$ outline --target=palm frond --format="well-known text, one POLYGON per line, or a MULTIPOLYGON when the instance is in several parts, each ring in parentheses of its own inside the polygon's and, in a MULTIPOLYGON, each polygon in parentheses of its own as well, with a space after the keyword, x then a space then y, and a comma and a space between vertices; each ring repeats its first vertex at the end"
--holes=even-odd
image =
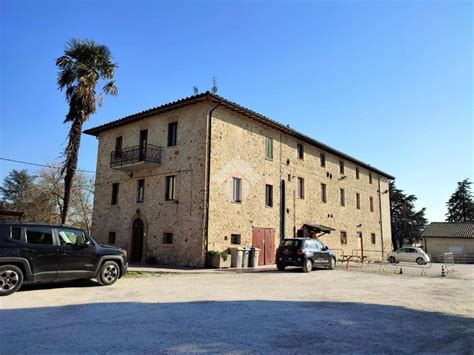
POLYGON ((118 93, 118 89, 115 84, 115 81, 112 80, 104 85, 103 90, 105 94, 109 94, 113 96, 116 96, 118 93))

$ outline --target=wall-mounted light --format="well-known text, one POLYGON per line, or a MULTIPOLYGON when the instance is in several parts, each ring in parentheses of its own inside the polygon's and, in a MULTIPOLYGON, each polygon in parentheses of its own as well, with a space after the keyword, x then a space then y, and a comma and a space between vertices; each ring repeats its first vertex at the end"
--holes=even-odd
POLYGON ((339 178, 337 179, 340 181, 344 180, 347 176, 344 175, 339 178))
POLYGON ((362 224, 360 224, 355 227, 357 228, 361 228, 362 226, 362 224))

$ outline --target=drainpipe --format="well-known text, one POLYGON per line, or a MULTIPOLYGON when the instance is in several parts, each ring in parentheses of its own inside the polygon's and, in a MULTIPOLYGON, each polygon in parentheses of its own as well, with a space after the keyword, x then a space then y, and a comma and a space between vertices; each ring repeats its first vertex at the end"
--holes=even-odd
POLYGON ((211 141, 212 133, 211 135, 212 125, 212 115, 215 109, 217 109, 223 102, 219 102, 208 112, 207 123, 207 141, 206 164, 206 170, 205 189, 204 224, 203 232, 204 236, 205 250, 206 255, 208 251, 208 239, 209 217, 209 212, 210 190, 210 181, 211 159, 211 141))
POLYGON ((381 241, 382 245, 382 261, 384 257, 384 245, 383 230, 383 226, 382 221, 383 223, 382 216, 382 205, 381 194, 382 196, 380 181, 380 174, 378 177, 378 188, 379 202, 379 206, 380 224, 381 241))

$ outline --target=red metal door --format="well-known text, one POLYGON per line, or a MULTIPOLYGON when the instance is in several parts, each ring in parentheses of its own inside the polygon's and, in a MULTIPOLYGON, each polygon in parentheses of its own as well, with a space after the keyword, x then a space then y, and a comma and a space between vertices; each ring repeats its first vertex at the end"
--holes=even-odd
POLYGON ((265 244, 264 233, 264 229, 260 228, 253 228, 252 237, 252 246, 260 249, 259 260, 258 264, 260 265, 264 265, 265 263, 265 244))
POLYGON ((275 262, 275 230, 273 229, 265 229, 265 235, 264 239, 265 249, 265 265, 272 264, 276 263, 275 262))

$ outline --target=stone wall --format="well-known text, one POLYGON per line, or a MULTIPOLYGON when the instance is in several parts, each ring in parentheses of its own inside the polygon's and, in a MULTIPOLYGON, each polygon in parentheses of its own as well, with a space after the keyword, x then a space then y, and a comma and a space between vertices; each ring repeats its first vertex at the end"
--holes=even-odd
POLYGON ((256 122, 249 118, 225 109, 219 109, 214 112, 212 144, 209 249, 223 250, 231 246, 230 234, 241 234, 241 246, 252 246, 252 227, 275 228, 277 244, 281 235, 280 230, 280 184, 284 179, 286 187, 286 236, 291 237, 306 223, 317 223, 336 229, 321 239, 338 253, 351 254, 361 248, 357 232, 362 232, 364 254, 380 260, 382 253, 382 234, 380 220, 382 220, 384 252, 391 251, 391 243, 389 203, 388 185, 387 178, 372 172, 372 184, 369 183, 369 170, 359 166, 360 175, 358 180, 355 175, 356 164, 344 159, 345 173, 339 173, 339 157, 300 141, 273 128, 256 122), (232 177, 242 178, 242 203, 232 202, 232 177), (273 185, 273 207, 265 207, 265 184, 273 185), (268 160, 265 156, 265 137, 273 138, 273 160, 268 160), (297 185, 298 177, 304 178, 304 199, 297 197, 297 185), (327 184, 327 203, 321 202, 320 193, 321 183, 327 184), (297 142, 304 145, 304 160, 297 158, 297 142), (340 205, 340 188, 345 189, 345 206, 340 205), (347 231, 347 244, 341 244, 340 231, 347 231), (320 167, 320 153, 326 153, 326 167, 320 167), (361 194, 361 209, 356 209, 356 192, 361 194), (370 212, 369 199, 372 195, 374 202, 374 211, 370 212), (371 241, 372 232, 377 237, 374 245, 371 241), (379 197, 381 201, 382 218, 380 216, 379 197), (381 196, 378 192, 379 177, 381 196))
POLYGON ((145 225, 145 237, 143 251, 143 259, 150 255, 156 256, 159 263, 179 265, 203 266, 203 241, 202 236, 204 189, 204 162, 206 138, 206 124, 207 104, 198 103, 166 113, 156 115, 119 127, 101 133, 99 144, 92 234, 101 242, 107 244, 109 232, 116 232, 116 245, 131 251, 132 225, 136 218, 141 218, 145 225), (110 167, 110 154, 115 148, 115 140, 118 135, 123 137, 122 149, 138 145, 140 130, 148 128, 148 144, 162 147, 162 164, 153 169, 139 169, 132 172, 118 171, 110 167), (165 179, 167 175, 176 175, 176 201, 165 201, 165 179), (167 147, 168 127, 169 122, 178 122, 178 140, 176 146, 167 147), (136 203, 137 183, 138 179, 145 179, 145 187, 144 202, 136 203), (118 205, 111 205, 112 183, 119 183, 118 205), (173 244, 163 244, 163 233, 173 233, 173 244))

